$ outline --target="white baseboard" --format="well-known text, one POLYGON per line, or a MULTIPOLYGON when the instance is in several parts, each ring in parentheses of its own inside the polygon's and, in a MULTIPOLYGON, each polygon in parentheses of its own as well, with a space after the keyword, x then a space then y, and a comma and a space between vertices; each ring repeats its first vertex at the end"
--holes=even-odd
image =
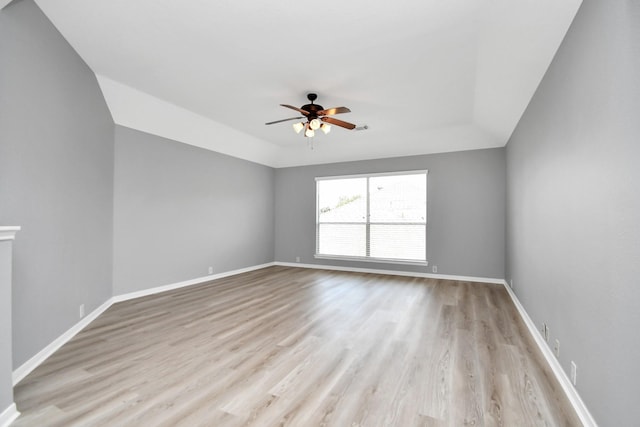
POLYGON ((426 278, 451 280, 462 281, 500 284, 504 283, 504 279, 464 276, 424 273, 420 272, 400 271, 379 269, 361 268, 316 264, 289 263, 285 262, 275 262, 274 265, 290 267, 333 270, 338 271, 356 272, 378 274, 426 278))
POLYGON ((64 333, 19 367, 13 371, 12 378, 14 387, 23 379, 69 340, 111 306, 113 302, 111 298, 86 316, 64 333))
POLYGON ((202 277, 172 284, 156 287, 140 291, 119 295, 112 297, 64 333, 19 367, 13 371, 12 378, 14 387, 17 384, 80 331, 115 303, 185 287, 235 275, 256 270, 275 265, 273 262, 202 277))
POLYGON ((20 414, 17 410, 15 402, 13 403, 3 411, 0 415, 0 427, 7 427, 14 421, 18 418, 20 414))
POLYGON ((503 279, 502 283, 509 294, 520 316, 524 322, 538 347, 541 351, 552 371, 579 417, 585 427, 597 427, 597 424, 579 395, 566 373, 538 330, 535 324, 530 317, 507 282, 503 279))
POLYGON ((119 302, 168 291, 199 284, 218 279, 240 274, 276 265, 272 262, 263 264, 216 274, 201 277, 181 282, 161 286, 116 296, 113 297, 113 302, 119 302))

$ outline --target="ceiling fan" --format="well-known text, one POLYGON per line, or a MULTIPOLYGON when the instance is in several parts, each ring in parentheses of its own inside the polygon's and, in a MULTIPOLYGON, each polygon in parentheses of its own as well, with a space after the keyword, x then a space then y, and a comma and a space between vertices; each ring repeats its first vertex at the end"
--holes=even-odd
MULTIPOLYGON (((304 128, 306 137, 313 137, 318 129, 322 130, 326 134, 331 130, 331 124, 351 130, 357 127, 356 125, 331 117, 336 114, 347 113, 351 111, 348 107, 338 107, 325 109, 320 105, 313 103, 317 98, 317 94, 313 93, 309 93, 306 98, 311 102, 299 108, 285 104, 279 104, 282 106, 296 111, 301 113, 303 121, 293 125, 294 130, 299 134, 304 128)), ((270 122, 264 124, 269 125, 294 120, 300 120, 301 116, 289 118, 270 122)))

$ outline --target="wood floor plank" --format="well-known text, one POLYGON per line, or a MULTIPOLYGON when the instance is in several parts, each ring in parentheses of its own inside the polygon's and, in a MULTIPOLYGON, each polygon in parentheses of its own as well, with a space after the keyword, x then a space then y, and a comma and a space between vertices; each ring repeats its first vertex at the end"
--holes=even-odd
POLYGON ((450 427, 466 426, 580 426, 578 419, 540 355, 503 287, 497 285, 407 277, 282 267, 271 267, 194 286, 115 304, 49 358, 15 387, 15 400, 22 414, 13 426, 276 426, 423 426, 450 427))

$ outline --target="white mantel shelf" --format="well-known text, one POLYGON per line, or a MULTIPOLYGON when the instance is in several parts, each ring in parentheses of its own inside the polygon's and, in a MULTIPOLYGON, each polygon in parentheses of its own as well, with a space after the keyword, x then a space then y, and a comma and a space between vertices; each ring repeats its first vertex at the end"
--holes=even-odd
POLYGON ((7 240, 14 240, 16 232, 20 230, 22 228, 19 226, 0 226, 0 241, 7 240))

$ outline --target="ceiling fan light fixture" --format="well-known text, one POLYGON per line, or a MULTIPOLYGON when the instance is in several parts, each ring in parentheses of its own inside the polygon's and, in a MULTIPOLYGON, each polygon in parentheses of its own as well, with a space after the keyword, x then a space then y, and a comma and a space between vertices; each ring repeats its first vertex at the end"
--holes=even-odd
POLYGON ((293 124, 293 128, 295 132, 299 134, 305 126, 304 123, 300 122, 298 123, 293 124))
POLYGON ((319 119, 315 118, 309 122, 309 127, 314 131, 321 127, 321 122, 319 119))
POLYGON ((317 99, 317 94, 313 93, 308 93, 307 98, 311 103, 303 105, 299 108, 292 105, 284 104, 280 104, 281 106, 300 113, 302 117, 294 117, 268 122, 264 124, 270 125, 287 121, 297 121, 292 126, 296 134, 303 133, 310 143, 318 130, 321 130, 324 134, 328 134, 331 130, 331 126, 336 126, 346 129, 353 130, 357 125, 333 117, 334 115, 352 112, 349 108, 343 106, 326 109, 320 105, 313 102, 317 99))

